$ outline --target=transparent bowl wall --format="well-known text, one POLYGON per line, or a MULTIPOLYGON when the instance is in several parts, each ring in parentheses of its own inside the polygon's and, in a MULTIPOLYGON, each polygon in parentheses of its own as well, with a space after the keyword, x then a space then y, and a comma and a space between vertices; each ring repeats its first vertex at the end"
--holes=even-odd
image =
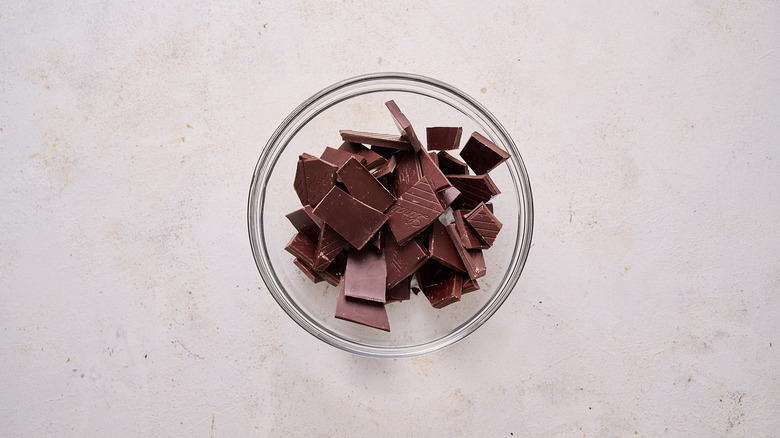
POLYGON ((404 357, 428 353, 452 344, 476 330, 499 308, 516 285, 527 257, 531 242, 533 211, 530 184, 518 149, 501 124, 481 105, 464 93, 440 81, 416 75, 397 73, 383 73, 357 77, 334 84, 313 96, 293 111, 274 133, 259 158, 251 184, 248 208, 248 221, 250 241, 258 269, 267 288, 284 311, 303 328, 326 343, 353 353, 377 357, 404 357), (512 154, 511 158, 489 174, 502 193, 493 199, 495 214, 504 225, 493 247, 484 252, 488 274, 478 280, 482 289, 464 295, 461 301, 441 309, 433 309, 422 293, 406 301, 386 305, 391 328, 390 333, 334 318, 337 288, 322 282, 315 285, 292 264, 293 257, 283 249, 296 231, 284 216, 302 206, 292 187, 298 156, 304 152, 319 156, 326 146, 337 147, 341 144, 339 130, 344 129, 388 133, 398 132, 383 102, 394 100, 412 123, 424 143, 426 126, 463 126, 463 144, 473 130, 481 133, 512 154))

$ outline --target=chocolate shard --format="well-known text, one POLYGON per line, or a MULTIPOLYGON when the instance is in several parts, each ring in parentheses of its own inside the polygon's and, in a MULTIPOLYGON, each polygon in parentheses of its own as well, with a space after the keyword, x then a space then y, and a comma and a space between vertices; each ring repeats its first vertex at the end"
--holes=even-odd
POLYGON ((372 170, 372 174, 377 180, 382 177, 392 173, 395 170, 397 161, 395 155, 393 155, 387 158, 385 163, 379 166, 372 170))
POLYGON ((464 215, 465 220, 472 228, 476 233, 488 246, 492 246, 496 238, 502 227, 502 223, 497 219, 484 203, 481 203, 471 211, 464 215))
POLYGON ((387 224, 397 243, 402 246, 420 233, 437 218, 444 210, 441 204, 427 179, 424 177, 400 197, 387 211, 388 218, 387 224))
POLYGON ((302 261, 308 266, 314 268, 316 244, 303 233, 299 231, 289 242, 284 249, 302 261))
POLYGON ((430 253, 414 239, 404 246, 398 246, 392 236, 385 234, 385 256, 387 277, 386 282, 387 289, 391 289, 397 285, 402 281, 408 278, 427 261, 430 253))
POLYGON ((384 214, 354 198, 337 187, 333 187, 317 206, 313 212, 359 251, 364 246, 386 221, 388 217, 384 214))
POLYGON ((439 169, 446 175, 469 175, 467 164, 444 151, 437 152, 439 169))
POLYGON ((480 202, 487 202, 494 196, 500 193, 500 192, 493 182, 489 175, 486 174, 482 175, 448 175, 447 178, 454 187, 461 191, 459 202, 463 209, 472 209, 477 206, 480 202))
POLYGON ((302 205, 316 206, 334 185, 335 181, 337 167, 312 155, 304 154, 299 157, 294 183, 294 187, 302 205))
POLYGON ((338 168, 342 167, 350 158, 354 158, 362 164, 366 162, 366 159, 360 155, 351 153, 343 150, 337 149, 330 147, 326 147, 322 154, 321 153, 320 159, 332 164, 338 168))
POLYGON ((481 250, 477 249, 467 249, 463 244, 456 228, 454 224, 445 225, 445 227, 463 263, 469 278, 476 279, 485 275, 486 273, 486 267, 484 257, 481 250))
POLYGON ((351 142, 367 144, 389 149, 404 150, 409 150, 411 146, 410 142, 405 138, 401 136, 386 134, 347 130, 339 130, 342 140, 351 142))
POLYGON ((395 172, 390 176, 389 187, 391 193, 397 198, 399 197, 420 180, 423 176, 421 171, 418 157, 416 153, 412 152, 402 152, 397 155, 397 162, 395 172))
POLYGON ((426 127, 427 141, 427 150, 451 150, 459 148, 462 134, 462 127, 426 127))
POLYGON ((307 205, 302 208, 286 215, 286 217, 297 230, 303 233, 313 241, 317 241, 319 237, 321 227, 323 223, 320 219, 313 214, 313 210, 311 206, 307 205))
POLYGON ((448 268, 460 272, 465 272, 465 267, 451 239, 444 226, 439 220, 433 222, 429 236, 428 247, 431 259, 435 260, 448 268))
POLYGON ((475 291, 480 289, 480 285, 478 284, 477 280, 473 280, 467 277, 468 276, 463 276, 462 289, 462 293, 467 293, 475 291))
POLYGON ((410 292, 411 276, 400 281, 397 285, 392 288, 388 288, 386 292, 386 303, 404 301, 410 299, 410 292))
POLYGON ((358 155, 364 158, 365 160, 364 166, 369 170, 379 166, 385 163, 387 159, 363 145, 359 143, 345 141, 338 149, 350 153, 358 155))
POLYGON ((424 294, 434 308, 442 308, 455 302, 460 301, 462 293, 462 279, 461 274, 449 270, 434 262, 428 262, 418 272, 418 281, 424 294))
POLYGON ((342 237, 328 225, 324 224, 321 230, 318 240, 315 252, 315 261, 313 267, 316 271, 320 271, 326 269, 335 258, 344 248, 347 243, 345 239, 342 237))
POLYGON ((494 213, 494 208, 492 204, 493 203, 485 203, 485 205, 491 213, 494 213))
POLYGON ((450 206, 454 201, 458 199, 461 193, 457 188, 451 186, 443 189, 437 192, 438 196, 445 208, 450 206))
POLYGON ((384 244, 384 237, 386 233, 384 227, 383 227, 374 234, 375 235, 371 238, 370 242, 375 248, 380 249, 384 249, 385 245, 384 244))
POLYGON ((453 210, 454 223, 464 245, 467 249, 485 249, 489 247, 479 236, 473 228, 465 221, 465 214, 469 211, 457 209, 459 210, 453 210))
POLYGON ((300 259, 296 258, 292 261, 314 284, 318 283, 322 281, 322 278, 311 268, 304 262, 300 259))
POLYGON ((384 303, 386 299, 386 280, 387 274, 385 256, 384 252, 369 246, 359 251, 353 249, 348 252, 346 269, 344 274, 345 296, 384 303))
POLYGON ((471 136, 459 154, 474 172, 479 175, 486 174, 509 158, 509 154, 494 143, 478 132, 473 132, 471 136))
POLYGON ((436 166, 438 167, 439 165, 438 158, 438 154, 435 152, 427 152, 428 155, 436 166))
POLYGON ((345 270, 347 257, 345 252, 343 250, 329 265, 324 271, 317 271, 318 275, 332 286, 338 287, 345 270))
POLYGON ((335 317, 341 319, 390 332, 390 327, 384 303, 348 297, 345 293, 345 281, 342 281, 339 290, 336 307, 335 317))
POLYGON ((438 166, 433 160, 427 152, 423 151, 419 153, 419 159, 422 175, 428 179, 434 190, 440 190, 451 185, 449 181, 439 168, 438 166))
POLYGON ((366 168, 353 158, 350 158, 337 172, 338 176, 345 185, 351 195, 360 201, 381 212, 384 211, 394 203, 396 199, 366 168))
POLYGON ((411 124, 405 115, 401 111, 397 105, 393 100, 391 100, 385 103, 391 114, 395 123, 399 130, 410 142, 414 151, 419 151, 423 149, 422 145, 417 136, 411 124))

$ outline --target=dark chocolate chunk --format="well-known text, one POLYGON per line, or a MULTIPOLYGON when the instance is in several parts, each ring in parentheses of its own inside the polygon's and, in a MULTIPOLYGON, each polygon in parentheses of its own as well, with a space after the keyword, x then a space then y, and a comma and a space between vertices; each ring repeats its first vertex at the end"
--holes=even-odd
POLYGON ((370 242, 375 248, 380 249, 384 249, 384 237, 386 232, 384 227, 383 227, 374 234, 375 235, 371 238, 370 242))
POLYGON ((465 220, 472 228, 476 233, 488 246, 492 246, 496 238, 502 227, 502 223, 497 219, 484 203, 481 203, 470 212, 464 215, 465 220))
POLYGON ((340 150, 354 154, 359 155, 365 159, 364 166, 368 169, 372 169, 385 163, 388 160, 360 143, 348 142, 343 142, 339 149, 340 150))
POLYGON ((391 193, 397 198, 399 197, 420 180, 423 176, 421 170, 417 154, 413 152, 402 152, 397 155, 397 162, 394 173, 390 176, 389 187, 391 193))
POLYGON ((337 172, 337 174, 348 190, 351 195, 360 201, 379 211, 384 211, 388 208, 395 202, 395 198, 366 168, 353 158, 350 158, 337 172))
POLYGON ((410 143, 405 137, 386 134, 366 132, 347 130, 340 130, 339 133, 344 141, 367 144, 389 149, 404 150, 409 150, 411 147, 410 143))
POLYGON ((439 167, 438 156, 436 152, 427 152, 428 155, 436 166, 439 167))
POLYGON ((284 249, 308 265, 308 266, 314 268, 316 244, 303 233, 299 231, 289 242, 284 249))
POLYGON ((298 231, 302 232, 313 241, 317 241, 319 237, 320 229, 323 223, 320 219, 313 214, 313 210, 311 206, 307 205, 302 208, 286 215, 287 218, 298 231))
POLYGON ((345 239, 342 237, 327 224, 323 224, 317 243, 315 254, 315 261, 313 268, 318 271, 326 269, 335 258, 344 248, 347 243, 345 239))
POLYGON ((331 227, 358 250, 363 247, 387 220, 387 216, 373 208, 357 200, 337 187, 333 187, 317 206, 314 210, 314 214, 320 218, 331 227))
POLYGON ((316 157, 311 156, 307 154, 303 154, 299 159, 294 180, 294 187, 302 205, 316 206, 334 185, 335 181, 337 167, 316 157))
POLYGON ((354 158, 362 164, 366 162, 366 159, 360 155, 351 153, 344 150, 332 148, 333 147, 326 147, 320 158, 325 161, 334 165, 338 168, 342 167, 350 158, 354 158))
POLYGON ((492 204, 493 203, 485 203, 485 205, 491 213, 494 213, 494 208, 492 204))
POLYGON ((421 232, 436 219, 444 210, 435 193, 425 177, 424 177, 406 192, 387 210, 388 220, 388 226, 397 243, 402 246, 421 232))
POLYGON ((452 186, 449 186, 437 192, 438 196, 442 203, 445 207, 449 207, 455 200, 459 198, 461 192, 456 188, 452 186))
POLYGON ((432 187, 437 191, 443 188, 450 186, 450 182, 430 156, 425 151, 419 152, 419 159, 422 175, 428 179, 432 187))
POLYGON ((359 251, 354 249, 348 251, 346 269, 344 274, 345 292, 345 296, 373 301, 385 302, 386 296, 386 283, 387 271, 385 257, 385 253, 381 250, 369 246, 359 251))
POLYGON ((445 227, 464 265, 469 278, 476 279, 485 275, 486 273, 486 267, 482 250, 476 249, 467 249, 463 244, 456 228, 454 224, 445 225, 445 227))
POLYGON ((423 149, 421 144, 411 124, 405 115, 401 112, 396 103, 392 100, 385 103, 391 114, 395 123, 399 130, 410 142, 414 151, 419 151, 423 149))
POLYGON ((459 202, 464 209, 472 209, 477 206, 480 202, 487 202, 494 196, 500 193, 500 192, 493 182, 489 175, 486 174, 482 175, 448 175, 447 178, 454 187, 461 191, 459 202))
POLYGON ((386 302, 395 302, 402 301, 410 299, 410 290, 411 276, 400 281, 396 286, 392 288, 388 288, 386 292, 386 302))
POLYGON ((385 163, 379 166, 372 170, 372 174, 377 180, 382 177, 392 173, 395 170, 397 161, 395 155, 388 157, 385 163))
POLYGON ((467 293, 475 291, 480 289, 480 285, 478 284, 477 280, 473 280, 467 277, 468 276, 463 276, 462 289, 462 293, 467 293))
POLYGON ((380 302, 370 301, 348 297, 345 293, 345 281, 342 281, 339 290, 336 307, 335 316, 336 318, 353 322, 386 331, 390 331, 389 323, 386 310, 384 304, 380 302))
POLYGON ((438 159, 438 164, 442 172, 446 175, 468 175, 468 168, 467 164, 451 155, 445 151, 441 151, 437 153, 438 159))
POLYGON ((332 286, 338 287, 345 270, 347 257, 345 252, 343 250, 329 265, 324 271, 317 271, 318 275, 332 286))
POLYGON ((444 226, 439 220, 434 221, 429 235, 428 248, 431 259, 435 260, 450 269, 465 273, 465 268, 459 255, 451 239, 444 226))
POLYGON ((418 281, 424 294, 434 308, 441 308, 460 300, 462 292, 462 276, 458 273, 445 268, 434 262, 427 262, 418 272, 418 281))
POLYGON ((473 228, 465 221, 465 214, 469 211, 465 210, 453 210, 454 223, 464 245, 467 249, 485 249, 489 247, 479 236, 473 228))
POLYGON ((392 236, 386 233, 385 240, 385 255, 387 276, 386 283, 387 289, 391 289, 403 280, 410 277, 429 257, 428 251, 414 239, 404 246, 398 246, 392 236))
POLYGON ((479 175, 486 174, 509 158, 509 154, 484 136, 474 131, 471 136, 459 154, 474 172, 479 175))
POLYGON ((426 127, 427 141, 427 148, 429 151, 434 150, 450 150, 459 149, 462 132, 462 127, 426 127))
POLYGON ((322 279, 317 273, 304 262, 296 257, 293 262, 314 284, 318 283, 322 281, 322 279))

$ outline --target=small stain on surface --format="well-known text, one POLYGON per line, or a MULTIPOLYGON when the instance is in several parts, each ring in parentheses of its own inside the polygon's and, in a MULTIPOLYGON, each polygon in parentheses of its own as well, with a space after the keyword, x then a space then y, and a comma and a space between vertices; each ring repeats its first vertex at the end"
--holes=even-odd
POLYGON ((653 15, 655 16, 659 16, 660 14, 661 13, 657 10, 655 10, 654 12, 653 10, 653 15))
POLYGON ((487 92, 487 88, 484 87, 480 89, 481 93, 485 93, 487 92))

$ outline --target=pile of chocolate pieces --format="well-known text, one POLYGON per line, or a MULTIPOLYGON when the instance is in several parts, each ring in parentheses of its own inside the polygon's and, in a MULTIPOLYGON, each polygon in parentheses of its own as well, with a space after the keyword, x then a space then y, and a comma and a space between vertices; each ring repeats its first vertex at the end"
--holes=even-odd
POLYGON ((338 149, 327 147, 320 157, 302 153, 297 163, 294 187, 303 207, 286 216, 298 232, 284 249, 295 256, 294 264, 315 283, 323 280, 339 288, 335 317, 384 330, 390 330, 385 304, 409 299, 412 289, 416 294, 421 289, 434 308, 441 308, 460 300, 462 294, 479 289, 477 279, 485 275, 486 267, 482 251, 493 244, 503 224, 493 215, 491 198, 500 192, 487 173, 509 158, 509 154, 481 134, 474 132, 460 151, 462 161, 446 152, 460 148, 462 127, 430 127, 426 129, 427 150, 421 143, 408 120, 392 100, 385 103, 401 134, 393 135, 343 130, 339 132, 344 142, 338 149), (418 287, 412 287, 413 276, 418 287))

